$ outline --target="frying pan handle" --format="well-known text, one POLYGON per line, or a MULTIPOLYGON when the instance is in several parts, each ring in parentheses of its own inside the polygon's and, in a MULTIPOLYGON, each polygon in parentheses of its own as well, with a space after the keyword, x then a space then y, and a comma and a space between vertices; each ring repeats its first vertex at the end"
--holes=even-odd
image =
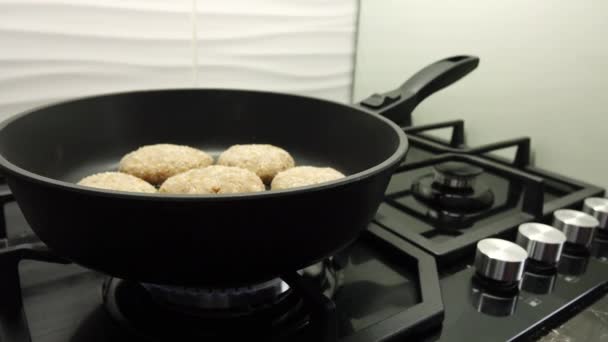
POLYGON ((446 58, 438 61, 424 68, 414 75, 398 88, 392 91, 381 94, 375 94, 362 101, 359 105, 365 108, 373 110, 402 126, 411 126, 411 113, 417 105, 430 95, 456 82, 468 74, 477 67, 480 61, 478 57, 465 55, 446 58))

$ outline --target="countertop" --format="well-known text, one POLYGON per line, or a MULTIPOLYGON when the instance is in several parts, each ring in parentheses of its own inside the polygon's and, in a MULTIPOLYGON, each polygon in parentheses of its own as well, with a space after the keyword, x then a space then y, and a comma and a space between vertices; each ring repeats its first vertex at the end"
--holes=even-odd
POLYGON ((605 296, 557 328, 552 330, 538 341, 542 342, 571 342, 594 341, 608 341, 608 295, 605 296))

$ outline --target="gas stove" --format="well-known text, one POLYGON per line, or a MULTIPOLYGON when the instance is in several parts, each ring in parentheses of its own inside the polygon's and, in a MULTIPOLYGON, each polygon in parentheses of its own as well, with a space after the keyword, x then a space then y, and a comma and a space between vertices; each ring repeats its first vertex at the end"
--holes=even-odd
POLYGON ((331 258, 302 270, 265 283, 230 289, 203 289, 144 284, 106 276, 70 263, 46 248, 31 231, 6 185, 0 188, 3 218, 0 227, 0 341, 81 341, 250 340, 325 341, 359 342, 408 339, 426 341, 496 341, 527 340, 541 337, 579 313, 608 292, 608 236, 603 233, 608 215, 605 203, 600 199, 584 200, 603 196, 604 189, 530 166, 530 138, 522 138, 471 148, 464 144, 464 121, 452 121, 432 125, 404 127, 411 144, 407 159, 394 174, 375 218, 358 240, 331 258), (452 128, 451 138, 444 140, 429 134, 432 130, 452 128), (511 161, 492 153, 505 148, 516 149, 511 161))

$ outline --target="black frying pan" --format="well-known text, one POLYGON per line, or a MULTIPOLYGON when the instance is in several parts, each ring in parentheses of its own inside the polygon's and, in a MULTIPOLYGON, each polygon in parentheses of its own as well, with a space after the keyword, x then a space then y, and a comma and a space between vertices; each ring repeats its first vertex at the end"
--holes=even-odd
POLYGON ((357 107, 302 96, 252 91, 204 89, 147 91, 95 96, 56 104, 12 117, 0 126, 0 163, 19 205, 32 228, 51 249, 77 263, 118 277, 161 284, 221 287, 243 285, 261 281, 308 266, 332 254, 352 241, 371 219, 380 203, 392 173, 404 158, 408 147, 406 136, 396 123, 374 113, 373 109, 399 123, 425 97, 463 77, 478 65, 477 57, 461 56, 442 60, 427 67, 394 92, 370 97, 357 107), (347 174, 346 178, 325 184, 289 190, 227 195, 207 195, 203 196, 146 194, 98 190, 73 184, 91 173, 115 169, 122 155, 142 145, 164 142, 191 145, 216 154, 236 143, 268 143, 283 147, 291 153, 299 165, 331 166, 347 174))

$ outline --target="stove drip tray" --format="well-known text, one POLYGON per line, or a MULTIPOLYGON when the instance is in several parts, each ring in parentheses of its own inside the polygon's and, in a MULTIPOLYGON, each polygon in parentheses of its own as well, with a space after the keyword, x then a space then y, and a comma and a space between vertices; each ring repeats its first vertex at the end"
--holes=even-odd
POLYGON ((416 199, 426 204, 434 211, 443 213, 442 217, 447 217, 451 219, 460 218, 465 219, 476 215, 491 207, 494 201, 494 196, 489 187, 476 179, 483 171, 482 169, 465 163, 457 162, 446 162, 434 166, 434 173, 423 176, 417 180, 412 185, 411 190, 416 199))

